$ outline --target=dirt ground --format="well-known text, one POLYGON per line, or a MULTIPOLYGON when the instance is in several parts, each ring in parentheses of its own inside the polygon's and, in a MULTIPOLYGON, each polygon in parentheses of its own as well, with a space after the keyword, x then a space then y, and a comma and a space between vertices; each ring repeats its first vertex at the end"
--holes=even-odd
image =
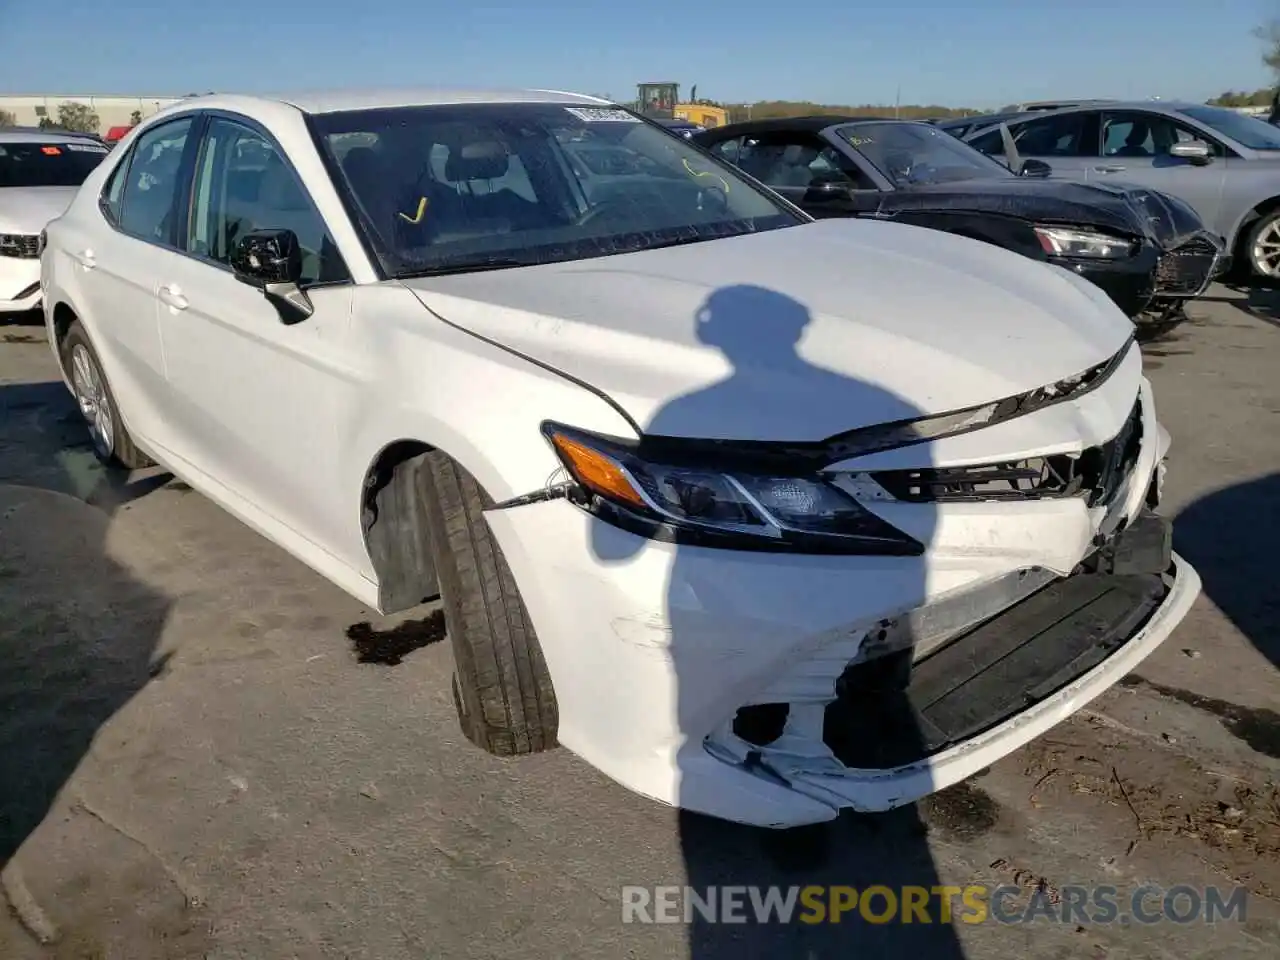
POLYGON ((508 763, 473 750, 457 731, 449 690, 450 659, 439 614, 425 609, 386 623, 180 483, 162 475, 109 476, 96 465, 38 326, 0 325, 0 959, 85 960, 496 957, 739 957, 1240 958, 1280 956, 1280 580, 1274 563, 1280 536, 1280 296, 1216 288, 1185 323, 1144 348, 1162 419, 1174 438, 1165 510, 1177 514, 1175 545, 1201 572, 1206 590, 1181 628, 1136 674, 1075 717, 968 783, 891 816, 844 818, 828 831, 786 839, 677 814, 626 792, 563 751, 508 763), (1112 885, 1124 896, 1145 884, 1247 889, 1246 916, 1221 922, 908 924, 630 925, 620 922, 623 885, 697 884, 1008 885, 1020 891, 1010 902, 1062 904, 1073 886, 1112 885))

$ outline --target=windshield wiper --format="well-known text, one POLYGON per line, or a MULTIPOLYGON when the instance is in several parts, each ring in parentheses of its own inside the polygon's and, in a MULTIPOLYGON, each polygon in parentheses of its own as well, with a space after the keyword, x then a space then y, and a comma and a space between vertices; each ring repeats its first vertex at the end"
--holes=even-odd
POLYGON ((431 277, 514 268, 535 265, 529 261, 506 257, 490 257, 442 263, 396 273, 398 279, 431 277))

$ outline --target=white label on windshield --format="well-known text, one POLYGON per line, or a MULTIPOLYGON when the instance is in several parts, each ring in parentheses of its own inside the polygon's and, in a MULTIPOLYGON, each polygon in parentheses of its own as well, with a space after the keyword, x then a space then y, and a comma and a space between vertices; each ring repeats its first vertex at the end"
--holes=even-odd
POLYGON ((79 152, 105 153, 109 152, 105 147, 98 145, 90 144, 66 143, 61 145, 70 151, 79 152))
POLYGON ((565 108, 567 112, 586 122, 625 122, 640 123, 639 118, 622 109, 612 108, 565 108))

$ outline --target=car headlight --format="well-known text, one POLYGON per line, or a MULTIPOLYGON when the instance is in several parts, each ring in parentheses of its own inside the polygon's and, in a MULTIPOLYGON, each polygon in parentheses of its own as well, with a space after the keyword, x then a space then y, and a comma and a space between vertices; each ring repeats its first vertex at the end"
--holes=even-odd
POLYGON ((769 468, 718 467, 710 462, 689 462, 682 454, 677 462, 660 462, 642 453, 640 444, 603 437, 548 422, 543 432, 581 492, 577 502, 595 515, 615 525, 653 539, 736 549, 820 553, 920 555, 924 545, 888 524, 816 473, 795 473, 769 468))
POLYGON ((1036 226, 1034 231, 1046 255, 1061 257, 1100 259, 1117 259, 1132 255, 1134 244, 1131 240, 1102 233, 1051 226, 1036 226))
POLYGON ((41 257, 47 246, 47 229, 42 229, 38 236, 37 245, 37 258, 41 257))

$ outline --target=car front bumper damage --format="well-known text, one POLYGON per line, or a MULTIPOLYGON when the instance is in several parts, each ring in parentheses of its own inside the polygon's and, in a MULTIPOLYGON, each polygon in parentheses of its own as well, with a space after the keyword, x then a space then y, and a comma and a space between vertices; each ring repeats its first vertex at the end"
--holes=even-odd
MULTIPOLYGON (((1168 550, 1167 524, 1152 515, 1168 436, 1160 428, 1135 352, 1107 383, 1091 394, 921 449, 937 463, 981 463, 974 450, 1000 451, 997 460, 1024 456, 1038 444, 1062 450, 1071 431, 1084 446, 1077 459, 1106 454, 1086 476, 1107 488, 1099 499, 1078 494, 1077 479, 1046 470, 1067 486, 1026 498, 942 497, 930 502, 864 501, 882 517, 928 545, 920 557, 782 555, 714 549, 648 540, 593 517, 565 499, 546 500, 486 514, 521 589, 556 688, 561 743, 627 787, 668 804, 766 828, 828 821, 844 808, 872 811, 903 805, 970 776, 1061 721, 1116 683, 1156 648, 1182 620, 1200 588, 1195 570, 1168 550), (1126 450, 1118 477, 1097 472, 1126 450)), ((852 485, 868 470, 905 465, 896 451, 836 466, 852 485)))

